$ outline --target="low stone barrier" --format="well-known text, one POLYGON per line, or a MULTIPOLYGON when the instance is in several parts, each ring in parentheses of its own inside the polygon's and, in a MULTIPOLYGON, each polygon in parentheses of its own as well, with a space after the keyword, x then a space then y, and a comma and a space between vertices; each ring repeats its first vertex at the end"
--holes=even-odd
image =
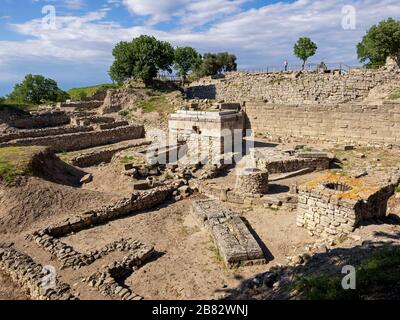
POLYGON ((152 144, 151 142, 143 139, 138 140, 123 146, 119 146, 111 148, 104 150, 97 150, 92 152, 77 156, 70 160, 70 163, 75 166, 83 168, 98 165, 101 163, 109 163, 112 159, 115 154, 121 151, 137 147, 139 147, 152 144))
POLYGON ((131 125, 129 126, 121 127, 113 129, 100 131, 86 132, 75 133, 43 137, 36 138, 18 139, 13 141, 0 144, 0 147, 19 146, 30 146, 34 145, 43 146, 47 146, 51 148, 56 152, 62 152, 78 150, 115 143, 127 140, 144 138, 145 133, 144 126, 140 125, 131 125))
POLYGON ((375 218, 382 218, 386 216, 388 200, 394 194, 395 188, 400 181, 399 176, 393 177, 390 181, 383 182, 367 177, 359 179, 327 173, 310 182, 305 183, 299 187, 299 201, 297 217, 297 226, 305 228, 324 237, 329 237, 352 233, 360 224, 363 221, 375 218))
POLYGON ((41 129, 25 130, 21 130, 1 135, 0 136, 0 143, 8 142, 14 140, 19 139, 30 138, 34 138, 65 134, 85 132, 90 132, 94 130, 92 127, 82 126, 78 126, 74 127, 65 127, 49 128, 41 129))
POLYGON ((79 300, 71 292, 69 285, 60 282, 56 279, 55 286, 50 287, 46 285, 45 278, 48 275, 45 268, 41 265, 35 262, 31 257, 19 252, 13 248, 0 245, 0 269, 4 270, 10 277, 24 289, 28 291, 30 296, 34 299, 41 300, 79 300))
POLYGON ((102 271, 94 274, 85 279, 84 282, 100 291, 103 296, 116 296, 123 300, 142 300, 142 297, 134 293, 131 289, 121 285, 122 282, 134 272, 153 254, 154 250, 152 247, 146 246, 139 243, 139 245, 136 251, 123 258, 123 260, 115 262, 108 266, 102 271))
POLYGON ((93 100, 95 101, 81 101, 73 102, 65 103, 67 102, 59 103, 58 102, 57 107, 62 109, 63 108, 73 108, 76 110, 90 110, 98 108, 103 105, 103 101, 97 101, 93 100))
POLYGON ((94 115, 81 114, 79 111, 76 115, 71 118, 71 124, 79 126, 88 126, 94 124, 101 124, 112 123, 116 121, 113 117, 109 117, 94 115))
POLYGON ((210 231, 215 243, 227 266, 230 267, 237 265, 250 265, 266 263, 266 260, 263 251, 251 233, 238 214, 224 207, 221 202, 213 200, 199 200, 192 203, 192 213, 200 225, 210 231))
POLYGON ((47 235, 58 238, 65 236, 74 232, 78 232, 106 222, 120 218, 144 210, 149 209, 165 201, 175 190, 181 186, 179 183, 161 186, 149 191, 134 193, 131 198, 125 198, 112 205, 102 207, 99 209, 86 212, 81 215, 74 218, 71 218, 66 221, 49 227, 43 230, 39 231, 39 235, 47 235))
POLYGON ((100 124, 95 127, 99 130, 101 130, 112 129, 124 126, 128 126, 129 124, 129 122, 127 121, 119 121, 112 123, 100 124))
POLYGON ((52 112, 48 113, 40 114, 36 115, 16 116, 11 117, 2 121, 6 122, 9 126, 21 129, 31 129, 40 128, 61 126, 69 124, 71 120, 67 114, 63 112, 52 112))
POLYGON ((48 252, 60 262, 63 268, 71 267, 77 269, 87 266, 115 251, 126 252, 132 252, 138 249, 141 245, 139 242, 128 239, 122 239, 109 244, 102 248, 86 254, 78 252, 71 246, 54 237, 49 236, 43 232, 35 232, 32 236, 28 236, 28 238, 36 242, 38 246, 48 252))

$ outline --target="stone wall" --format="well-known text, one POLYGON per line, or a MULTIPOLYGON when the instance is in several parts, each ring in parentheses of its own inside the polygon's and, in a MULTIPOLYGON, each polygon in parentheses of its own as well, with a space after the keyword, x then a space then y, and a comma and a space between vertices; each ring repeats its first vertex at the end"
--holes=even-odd
POLYGON ((18 251, 11 247, 0 246, 0 269, 5 271, 10 277, 24 289, 28 291, 30 296, 34 299, 41 300, 78 300, 71 292, 69 285, 61 283, 56 278, 56 284, 52 289, 45 286, 43 280, 46 275, 45 270, 42 265, 39 264, 32 260, 32 258, 18 251))
POLYGON ((84 168, 97 165, 101 163, 109 163, 112 159, 115 154, 119 152, 124 150, 142 146, 150 145, 151 142, 143 139, 138 139, 138 140, 128 144, 121 146, 107 148, 106 150, 96 150, 89 153, 81 154, 73 158, 69 161, 72 165, 84 168))
POLYGON ((99 131, 76 133, 34 138, 20 139, 0 144, 0 147, 17 146, 30 146, 34 145, 51 147, 56 152, 72 151, 120 142, 127 140, 144 138, 145 133, 143 125, 131 125, 114 129, 99 131))
POLYGON ((363 143, 379 143, 400 144, 400 111, 399 104, 391 103, 387 103, 377 106, 365 106, 354 104, 332 105, 294 105, 270 104, 262 102, 249 102, 246 107, 246 111, 248 119, 247 126, 255 131, 256 135, 260 134, 272 137, 294 137, 305 141, 322 140, 336 142, 363 143))
POLYGON ((4 119, 0 119, 0 123, 3 122, 7 124, 12 127, 20 129, 31 129, 40 128, 61 126, 69 124, 71 120, 69 116, 63 112, 53 112, 49 113, 34 115, 12 116, 8 118, 4 119))
POLYGON ((341 176, 328 173, 310 182, 304 184, 299 187, 297 225, 305 228, 315 233, 328 237, 351 233, 364 221, 375 218, 382 218, 386 216, 387 204, 390 197, 394 194, 394 190, 399 181, 399 177, 394 178, 385 184, 369 178, 355 179, 345 176, 341 176))
POLYGON ((58 223, 43 230, 38 231, 38 235, 42 236, 46 234, 56 238, 65 236, 73 232, 77 232, 113 220, 144 210, 149 209, 164 202, 180 185, 180 184, 171 183, 171 184, 155 188, 155 189, 141 193, 137 192, 132 194, 132 197, 123 199, 112 205, 103 207, 97 210, 86 212, 79 216, 69 219, 65 222, 58 223))
POLYGON ((57 107, 62 109, 65 108, 72 108, 75 110, 92 110, 100 107, 103 105, 103 101, 78 101, 76 102, 65 102, 59 103, 58 102, 57 107))
POLYGON ((210 99, 223 100, 227 102, 240 102, 257 100, 264 101, 271 103, 290 104, 339 104, 362 99, 366 97, 371 89, 378 85, 395 81, 400 81, 400 72, 388 72, 384 70, 375 71, 369 70, 354 70, 350 73, 341 75, 337 73, 323 74, 307 72, 301 73, 296 72, 280 73, 261 73, 255 74, 239 73, 235 72, 231 73, 227 73, 223 79, 217 79, 205 78, 193 83, 185 90, 188 98, 210 99))
POLYGON ((219 162, 222 154, 233 152, 238 144, 241 148, 242 143, 244 122, 243 113, 234 111, 223 111, 219 112, 215 111, 206 112, 200 111, 190 111, 180 110, 170 116, 169 123, 169 134, 170 138, 175 144, 180 141, 186 141, 188 148, 188 156, 194 163, 201 162, 207 162, 212 163, 219 162))
POLYGON ((75 127, 68 127, 48 128, 42 129, 24 130, 20 130, 13 132, 0 135, 0 143, 6 142, 18 139, 43 137, 54 135, 58 135, 74 133, 83 132, 89 132, 95 130, 91 127, 77 126, 75 127))

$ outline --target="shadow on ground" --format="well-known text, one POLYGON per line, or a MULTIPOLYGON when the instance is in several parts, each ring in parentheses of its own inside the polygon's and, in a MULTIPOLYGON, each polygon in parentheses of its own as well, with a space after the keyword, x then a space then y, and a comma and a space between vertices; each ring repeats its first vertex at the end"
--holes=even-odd
POLYGON ((400 245, 389 238, 400 239, 400 234, 376 234, 386 238, 382 241, 366 241, 361 245, 350 248, 338 248, 326 253, 317 253, 312 256, 303 255, 303 264, 294 266, 273 267, 269 271, 243 281, 237 288, 217 291, 226 293, 225 300, 288 300, 292 299, 317 300, 359 300, 382 299, 396 300, 400 299, 400 245), (342 279, 347 275, 342 272, 343 267, 348 265, 356 267, 356 290, 343 290, 341 283, 342 279))

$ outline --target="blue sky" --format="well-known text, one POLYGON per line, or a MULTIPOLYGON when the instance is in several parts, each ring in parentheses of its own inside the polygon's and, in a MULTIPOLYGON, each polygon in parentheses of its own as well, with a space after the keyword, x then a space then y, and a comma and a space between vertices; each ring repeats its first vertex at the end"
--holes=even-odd
POLYGON ((301 36, 310 36, 318 45, 319 49, 313 61, 343 62, 353 66, 358 64, 355 47, 370 26, 389 16, 400 20, 400 2, 396 0, 296 0, 289 1, 259 0, 53 0, 0 0, 0 96, 10 92, 15 83, 20 82, 27 73, 42 74, 56 80, 63 89, 109 82, 107 71, 112 61, 111 49, 118 41, 131 39, 141 34, 149 34, 170 42, 175 46, 189 45, 201 52, 229 51, 237 55, 240 69, 265 69, 269 66, 280 66, 285 58, 292 64, 300 63, 292 54, 294 42, 301 36), (43 7, 55 9, 55 28, 46 28, 48 10, 43 11, 43 7))

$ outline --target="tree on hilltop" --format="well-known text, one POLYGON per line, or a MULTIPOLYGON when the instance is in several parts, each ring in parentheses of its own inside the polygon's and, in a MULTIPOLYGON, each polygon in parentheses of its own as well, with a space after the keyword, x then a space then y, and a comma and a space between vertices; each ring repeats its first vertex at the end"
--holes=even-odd
POLYGON ((161 41, 152 36, 142 35, 142 36, 135 38, 130 42, 121 42, 116 45, 113 51, 114 61, 109 71, 109 75, 113 81, 120 83, 130 79, 142 80, 147 85, 151 84, 153 78, 157 76, 158 73, 161 69, 172 73, 171 66, 174 61, 174 48, 167 42, 161 41))
POLYGON ((60 102, 64 101, 69 98, 69 95, 58 87, 57 82, 51 79, 45 77, 41 75, 36 75, 28 74, 24 79, 22 83, 16 84, 13 91, 7 96, 7 100, 19 103, 23 103, 38 104, 48 102, 60 102))
POLYGON ((310 38, 306 37, 301 37, 294 46, 294 55, 296 56, 303 61, 302 68, 304 70, 306 62, 311 56, 315 55, 316 51, 318 48, 316 44, 310 38))
POLYGON ((223 72, 236 71, 237 69, 236 56, 227 52, 223 52, 219 53, 207 53, 203 55, 202 63, 197 67, 196 74, 201 77, 204 76, 211 76, 223 73, 223 72))
POLYGON ((400 21, 396 21, 390 17, 387 20, 383 20, 377 25, 372 26, 367 32, 360 43, 357 46, 357 51, 358 57, 361 62, 367 62, 367 66, 384 65, 388 57, 392 57, 399 60, 400 54, 400 21))
POLYGON ((201 56, 194 48, 190 47, 178 47, 175 49, 174 62, 174 67, 177 71, 177 75, 181 76, 185 79, 189 72, 189 71, 193 71, 200 62, 201 64, 201 56))

